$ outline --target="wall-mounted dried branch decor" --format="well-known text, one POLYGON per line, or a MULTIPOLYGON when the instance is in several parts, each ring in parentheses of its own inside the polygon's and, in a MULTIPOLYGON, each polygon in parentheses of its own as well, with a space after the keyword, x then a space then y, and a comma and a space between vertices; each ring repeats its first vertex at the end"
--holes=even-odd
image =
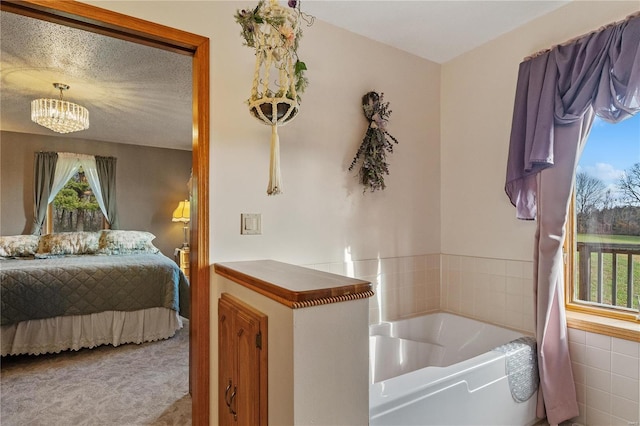
POLYGON ((386 153, 393 153, 393 146, 392 142, 397 144, 398 140, 386 131, 386 125, 392 112, 389 108, 389 102, 383 102, 383 93, 379 94, 375 91, 371 91, 364 95, 362 99, 363 112, 369 123, 365 136, 349 168, 349 172, 362 160, 358 175, 360 183, 365 186, 364 193, 368 189, 372 192, 385 189, 384 174, 389 175, 388 164, 386 161, 386 153))

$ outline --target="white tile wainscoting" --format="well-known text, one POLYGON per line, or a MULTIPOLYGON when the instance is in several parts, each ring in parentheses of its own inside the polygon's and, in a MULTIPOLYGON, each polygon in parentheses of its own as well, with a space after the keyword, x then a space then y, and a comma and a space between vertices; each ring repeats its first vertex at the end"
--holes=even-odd
POLYGON ((580 415, 574 422, 584 425, 638 425, 640 421, 640 382, 639 378, 640 366, 640 343, 569 328, 570 351, 572 359, 572 365, 580 409, 580 415))
POLYGON ((533 334, 533 305, 532 262, 450 255, 442 255, 441 309, 467 316, 491 323, 527 332, 533 334))
POLYGON ((375 259, 309 265, 305 266, 315 269, 370 281, 376 296, 369 298, 369 323, 376 323, 386 320, 392 320, 440 309, 440 254, 435 254, 375 259))
MULTIPOLYGON (((580 410, 580 415, 569 423, 590 426, 636 426, 640 424, 640 382, 639 378, 640 364, 640 343, 575 329, 569 329, 570 350, 580 410)), ((533 285, 532 281, 533 263, 529 262, 450 255, 442 255, 441 264, 442 278, 441 309, 458 313, 500 325, 529 332, 533 332, 533 285)))
MULTIPOLYGON (((448 311, 495 324, 531 333, 533 332, 533 303, 532 262, 442 254, 425 255, 315 264, 306 266, 316 269, 371 281, 376 293, 369 301, 370 324, 438 310, 448 311)), ((620 425, 620 426, 640 425, 640 343, 579 330, 569 329, 570 348, 580 411, 580 416, 572 420, 573 424, 588 426, 620 425)))

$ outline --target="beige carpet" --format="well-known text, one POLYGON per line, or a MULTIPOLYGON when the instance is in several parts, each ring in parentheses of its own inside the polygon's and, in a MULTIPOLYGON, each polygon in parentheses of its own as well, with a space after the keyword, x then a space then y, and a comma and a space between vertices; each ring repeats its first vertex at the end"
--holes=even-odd
POLYGON ((2 357, 0 375, 0 425, 5 426, 53 426, 88 425, 92 426, 165 425, 191 425, 191 399, 188 393, 188 321, 184 321, 186 326, 170 339, 138 345, 105 346, 77 351, 68 351, 58 354, 34 356, 2 357))

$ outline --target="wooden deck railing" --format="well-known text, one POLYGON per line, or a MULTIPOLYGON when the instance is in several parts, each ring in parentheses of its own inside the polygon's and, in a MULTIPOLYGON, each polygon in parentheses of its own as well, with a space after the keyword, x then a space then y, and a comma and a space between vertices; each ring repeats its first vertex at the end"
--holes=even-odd
MULTIPOLYGON (((577 242, 577 248, 579 260, 578 296, 580 300, 589 301, 617 306, 625 306, 628 308, 633 308, 634 282, 634 255, 637 260, 640 255, 640 245, 634 244, 587 243, 581 242, 577 242), (619 256, 626 256, 627 260, 626 282, 622 283, 618 283, 618 264, 619 256), (604 283, 604 254, 611 254, 611 282, 604 283), (597 253, 597 261, 595 288, 595 299, 592 295, 592 254, 597 253), (617 300, 618 289, 619 285, 626 286, 626 299, 625 304, 618 305, 617 300), (604 292, 605 286, 611 286, 611 302, 604 301, 604 292)), ((635 283, 637 292, 639 283, 635 283)))

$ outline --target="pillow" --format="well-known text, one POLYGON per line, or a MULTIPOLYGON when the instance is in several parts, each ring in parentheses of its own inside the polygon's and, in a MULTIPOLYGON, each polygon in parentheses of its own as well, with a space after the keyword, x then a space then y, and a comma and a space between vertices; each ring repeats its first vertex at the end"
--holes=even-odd
POLYGON ((100 232, 63 232, 44 235, 40 239, 37 255, 67 255, 96 254, 99 248, 99 242, 100 232))
POLYGON ((15 236, 0 236, 0 257, 8 258, 15 257, 23 257, 34 256, 38 248, 38 242, 40 237, 36 235, 17 235, 15 236))
POLYGON ((152 244, 152 240, 155 239, 155 235, 145 231, 109 230, 104 230, 101 234, 98 253, 111 255, 126 254, 157 253, 161 251, 152 244))

